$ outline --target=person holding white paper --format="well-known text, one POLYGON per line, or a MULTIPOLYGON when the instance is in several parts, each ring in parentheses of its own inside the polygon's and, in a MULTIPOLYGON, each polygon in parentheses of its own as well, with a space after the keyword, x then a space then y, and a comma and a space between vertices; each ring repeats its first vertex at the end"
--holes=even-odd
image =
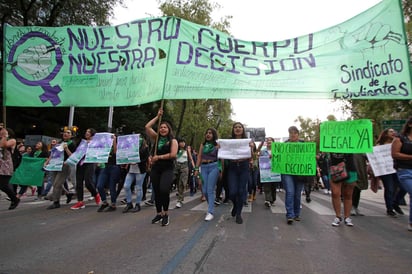
MULTIPOLYGON (((384 186, 384 197, 386 208, 387 215, 391 217, 397 217, 396 211, 401 215, 405 214, 399 206, 399 202, 404 197, 398 197, 398 195, 395 195, 397 187, 398 189, 400 184, 396 171, 397 170, 393 170, 393 173, 377 176, 381 179, 384 186)), ((388 128, 383 130, 380 134, 376 143, 377 146, 382 145, 387 145, 391 144, 396 137, 395 133, 396 134, 395 130, 391 128, 388 128)), ((390 151, 387 152, 390 153, 390 151)))
MULTIPOLYGON (((85 203, 83 202, 84 194, 84 185, 88 189, 94 199, 96 204, 99 205, 100 203, 100 196, 97 191, 96 186, 93 180, 93 177, 95 173, 95 169, 96 163, 84 163, 85 154, 82 159, 78 163, 76 169, 76 189, 77 203, 71 207, 72 210, 76 210, 85 208, 85 203)), ((88 128, 85 133, 84 137, 87 143, 91 141, 93 137, 96 133, 96 130, 92 128, 88 128)))
MULTIPOLYGON (((236 217, 236 224, 242 224, 243 220, 241 214, 243 206, 246 200, 248 180, 249 176, 249 167, 253 164, 252 155, 251 144, 249 141, 249 157, 242 158, 229 160, 226 172, 228 173, 229 199, 233 202, 233 207, 231 213, 232 217, 236 217)), ((243 124, 239 122, 235 122, 232 127, 232 139, 247 139, 243 124)), ((242 150, 246 150, 246 148, 242 148, 242 150)))

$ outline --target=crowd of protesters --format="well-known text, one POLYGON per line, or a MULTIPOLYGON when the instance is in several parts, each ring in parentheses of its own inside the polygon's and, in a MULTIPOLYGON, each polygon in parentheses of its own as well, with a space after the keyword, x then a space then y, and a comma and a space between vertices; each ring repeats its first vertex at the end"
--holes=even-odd
MULTIPOLYGON (((117 140, 113 133, 113 143, 107 163, 101 164, 84 162, 84 157, 74 166, 64 163, 61 170, 44 172, 44 182, 38 187, 26 185, 10 184, 13 173, 18 167, 23 157, 34 157, 44 159, 44 167, 50 163, 53 148, 62 151, 64 162, 75 152, 78 144, 73 141, 73 132, 67 127, 62 133, 62 139, 60 143, 55 139, 48 145, 40 141, 33 148, 15 140, 13 129, 1 127, 0 134, 0 186, 10 202, 9 210, 15 209, 30 188, 32 197, 37 190, 36 199, 46 198, 52 202, 46 209, 56 209, 61 207, 60 203, 61 195, 66 194, 66 204, 70 203, 72 195, 76 194, 77 202, 69 208, 73 210, 85 209, 86 205, 84 198, 84 186, 90 192, 91 198, 98 206, 98 212, 116 211, 119 193, 123 188, 127 197, 120 202, 126 204, 123 213, 140 211, 142 202, 146 200, 146 204, 155 205, 156 213, 151 222, 166 226, 170 224, 169 210, 170 204, 170 194, 173 189, 177 189, 177 199, 176 208, 182 208, 186 189, 190 189, 191 197, 199 190, 208 205, 204 220, 213 221, 215 213, 215 206, 231 201, 232 207, 231 214, 237 224, 243 224, 242 209, 255 201, 258 193, 264 194, 264 206, 268 208, 274 206, 277 192, 284 190, 285 195, 286 223, 290 225, 301 220, 301 197, 306 195, 306 202, 311 203, 310 191, 314 189, 323 189, 324 195, 331 195, 331 203, 336 216, 331 224, 336 227, 342 223, 348 226, 354 226, 351 216, 363 216, 358 207, 361 191, 368 188, 368 181, 382 182, 387 216, 396 218, 404 213, 400 206, 405 204, 404 195, 412 193, 412 118, 408 119, 399 135, 391 128, 383 130, 377 139, 376 145, 391 144, 395 169, 393 173, 375 177, 368 164, 367 156, 360 154, 330 153, 319 152, 316 156, 316 176, 306 176, 282 174, 276 182, 262 182, 260 176, 259 158, 263 156, 271 158, 271 145, 275 140, 269 136, 257 146, 254 139, 244 144, 250 155, 239 158, 219 158, 219 133, 213 128, 205 129, 204 138, 198 150, 187 145, 185 139, 175 137, 172 126, 169 122, 162 120, 164 110, 160 109, 155 117, 147 123, 139 144, 140 162, 121 165, 116 163, 117 140), (334 181, 329 174, 330 166, 345 161, 349 176, 342 181, 334 181), (152 197, 145 199, 149 185, 152 191, 152 197), (73 180, 73 190, 67 185, 73 180), (136 194, 135 205, 132 199, 132 194, 136 194)), ((235 122, 228 140, 248 139, 243 123, 235 122)), ((285 142, 304 142, 299 137, 298 127, 292 126, 288 129, 289 137, 285 142)), ((97 131, 90 128, 85 131, 84 140, 90 142, 97 131)), ((412 231, 412 217, 409 216, 408 230, 412 231)))

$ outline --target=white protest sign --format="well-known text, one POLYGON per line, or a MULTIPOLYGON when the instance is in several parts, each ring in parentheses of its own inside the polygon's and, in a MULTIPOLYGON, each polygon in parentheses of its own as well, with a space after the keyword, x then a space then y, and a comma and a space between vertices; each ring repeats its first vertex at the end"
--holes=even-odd
POLYGON ((223 159, 236 160, 250 158, 251 156, 251 150, 250 145, 251 139, 219 139, 218 141, 219 145, 218 156, 219 159, 223 159))
POLYGON ((366 153, 367 157, 375 176, 379 176, 384 175, 395 173, 396 171, 393 166, 394 166, 393 159, 391 155, 391 144, 384 144, 386 145, 374 146, 373 149, 373 153, 366 153))

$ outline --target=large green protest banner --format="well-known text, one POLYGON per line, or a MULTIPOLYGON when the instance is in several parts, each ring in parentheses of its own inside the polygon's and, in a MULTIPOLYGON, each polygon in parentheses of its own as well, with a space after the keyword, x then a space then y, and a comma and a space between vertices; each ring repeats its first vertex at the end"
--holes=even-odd
POLYGON ((296 175, 305 175, 310 176, 316 174, 316 143, 308 142, 287 142, 283 143, 273 142, 272 145, 272 155, 271 162, 272 172, 283 174, 296 175))
POLYGON ((340 24, 321 31, 280 41, 247 41, 236 39, 220 31, 173 17, 144 18, 116 26, 70 26, 50 28, 37 26, 25 27, 5 26, 4 45, 4 101, 6 106, 31 106, 36 107, 59 106, 121 106, 136 105, 163 99, 250 98, 375 99, 412 99, 409 57, 400 0, 384 0, 364 12, 340 24))
POLYGON ((320 151, 325 152, 350 153, 369 153, 373 152, 373 129, 372 122, 367 119, 359 119, 361 120, 341 121, 328 121, 320 123, 320 151))

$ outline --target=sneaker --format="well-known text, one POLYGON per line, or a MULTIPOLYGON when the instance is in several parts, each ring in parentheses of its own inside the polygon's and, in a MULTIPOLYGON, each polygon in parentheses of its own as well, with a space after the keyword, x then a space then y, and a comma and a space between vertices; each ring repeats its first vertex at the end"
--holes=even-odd
POLYGON ((105 212, 112 212, 117 210, 115 209, 117 209, 115 205, 111 204, 113 205, 111 205, 105 209, 105 212))
POLYGON ((92 196, 91 195, 88 199, 88 201, 93 201, 95 198, 92 196))
POLYGON ((143 202, 148 206, 153 206, 154 204, 155 203, 151 200, 143 202))
POLYGON ((127 203, 127 199, 126 198, 120 201, 121 204, 126 205, 127 203))
POLYGON ((133 208, 133 213, 139 212, 141 209, 141 208, 140 204, 136 204, 134 210, 133 208))
POLYGON ((412 224, 408 224, 408 231, 412 231, 412 224))
POLYGON ((270 208, 270 202, 269 201, 265 201, 264 204, 267 208, 270 208))
POLYGON ((15 209, 18 205, 20 203, 20 199, 18 197, 16 201, 11 203, 8 209, 11 210, 15 209))
POLYGON ((46 208, 49 210, 59 208, 60 208, 60 203, 58 202, 54 202, 48 207, 46 208))
POLYGON ((397 214, 392 210, 388 210, 387 213, 387 215, 395 218, 397 217, 397 214))
POLYGON ((345 225, 353 227, 351 226, 353 226, 352 219, 348 217, 347 216, 344 220, 345 225))
POLYGON ((105 202, 103 202, 100 206, 98 210, 96 211, 99 212, 103 212, 108 206, 109 208, 109 204, 105 202))
POLYGON ((219 199, 215 199, 214 204, 218 206, 218 205, 222 204, 221 203, 219 199))
POLYGON ((82 201, 78 201, 76 204, 71 207, 70 208, 70 209, 75 210, 84 209, 85 207, 85 203, 82 201))
POLYGON ((290 225, 292 225, 294 220, 292 218, 288 218, 287 220, 287 224, 290 225))
POLYGON ((181 208, 182 206, 182 202, 180 201, 179 200, 176 204, 176 208, 181 208))
POLYGON ((242 224, 243 222, 243 220, 241 216, 239 215, 237 215, 236 218, 236 223, 238 224, 242 224))
POLYGON ((164 215, 162 219, 161 225, 164 226, 165 226, 169 225, 170 221, 169 223, 169 216, 168 215, 164 215))
POLYGON ((300 222, 301 220, 300 216, 295 216, 293 220, 296 221, 300 222))
POLYGON ((400 215, 404 215, 404 213, 400 207, 398 206, 394 206, 393 209, 394 207, 394 211, 400 215))
POLYGON ((130 210, 133 209, 133 204, 131 203, 127 203, 125 207, 122 212, 122 213, 126 213, 130 210))
POLYGON ((332 222, 332 226, 335 226, 336 227, 340 225, 341 221, 342 221, 340 217, 335 217, 334 221, 332 222))
POLYGON ((151 222, 152 222, 152 224, 158 223, 160 223, 158 222, 162 220, 162 216, 159 214, 157 215, 153 218, 151 222))
POLYGON ((99 205, 101 201, 101 197, 100 196, 98 192, 94 198, 96 204, 99 205))
POLYGON ((306 198, 306 202, 309 203, 311 202, 311 199, 308 195, 306 198))
POLYGON ((327 189, 324 189, 324 194, 326 195, 330 194, 329 193, 327 189))
POLYGON ((213 214, 209 213, 207 213, 205 219, 205 221, 209 221, 213 220, 214 217, 213 214))

